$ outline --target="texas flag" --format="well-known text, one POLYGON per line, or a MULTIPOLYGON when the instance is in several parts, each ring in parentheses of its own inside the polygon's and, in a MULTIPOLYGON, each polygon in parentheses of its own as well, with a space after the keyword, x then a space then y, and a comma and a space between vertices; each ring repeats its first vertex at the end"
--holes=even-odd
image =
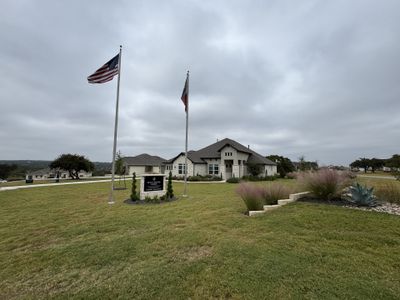
POLYGON ((182 94, 181 99, 185 106, 185 112, 189 111, 188 110, 189 91, 189 73, 188 71, 184 87, 182 94))

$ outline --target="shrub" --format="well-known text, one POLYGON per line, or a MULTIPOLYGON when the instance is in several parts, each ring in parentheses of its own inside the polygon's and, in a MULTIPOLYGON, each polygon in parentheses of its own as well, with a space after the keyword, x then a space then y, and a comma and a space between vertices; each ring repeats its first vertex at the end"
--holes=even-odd
POLYGON ((278 176, 266 176, 264 177, 249 175, 248 176, 244 176, 243 175, 242 180, 247 181, 251 181, 255 182, 262 181, 272 181, 278 178, 276 177, 278 176))
POLYGON ((323 200, 329 200, 333 199, 337 197, 340 198, 340 193, 344 187, 350 184, 349 179, 344 175, 335 170, 321 169, 315 172, 306 172, 299 174, 298 178, 301 184, 314 195, 314 196, 323 200))
POLYGON ((247 163, 247 169, 248 173, 255 177, 259 175, 260 173, 261 175, 262 167, 260 164, 251 163, 247 163))
POLYGON ((263 188, 258 186, 252 185, 248 183, 241 183, 236 190, 236 192, 242 199, 245 203, 247 207, 248 211, 255 210, 262 210, 264 202, 263 198, 264 194, 263 188))
POLYGON ((349 188, 348 200, 354 203, 359 206, 370 206, 368 207, 376 206, 376 198, 373 193, 373 187, 371 188, 366 187, 368 186, 363 186, 358 183, 355 184, 357 185, 351 186, 349 188))
POLYGON ((376 188, 376 195, 379 200, 388 202, 393 203, 400 204, 400 184, 399 184, 395 182, 388 182, 384 184, 383 184, 376 188))
POLYGON ((227 179, 226 182, 229 183, 239 183, 240 181, 240 179, 235 177, 234 177, 227 179))
POLYGON ((264 204, 269 205, 274 205, 278 203, 278 200, 282 199, 286 199, 288 198, 291 191, 288 187, 281 184, 272 184, 269 186, 265 187, 263 191, 264 193, 263 197, 264 199, 264 204))
POLYGON ((290 172, 286 174, 286 178, 289 179, 297 179, 299 174, 298 172, 290 172))
POLYGON ((167 200, 170 199, 174 198, 174 194, 172 184, 172 173, 170 170, 168 179, 167 190, 166 195, 165 195, 167 200))
POLYGON ((136 190, 136 175, 137 174, 133 173, 132 178, 132 185, 130 199, 133 201, 138 201, 140 198, 136 190))
POLYGON ((195 175, 197 176, 192 176, 188 177, 188 181, 221 181, 222 179, 221 177, 213 175, 207 175, 203 176, 201 175, 195 175))

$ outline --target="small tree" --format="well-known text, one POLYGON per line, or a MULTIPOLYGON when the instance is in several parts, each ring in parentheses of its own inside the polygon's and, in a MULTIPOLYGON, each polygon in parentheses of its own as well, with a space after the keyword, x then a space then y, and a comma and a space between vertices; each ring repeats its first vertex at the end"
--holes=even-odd
POLYGON ((125 171, 124 169, 123 160, 123 156, 122 156, 120 151, 119 150, 116 156, 115 165, 115 173, 118 175, 123 175, 125 171))
POLYGON ((65 170, 69 172, 69 176, 73 179, 79 179, 79 171, 84 171, 88 172, 94 170, 94 164, 89 160, 83 156, 76 154, 62 154, 49 165, 51 169, 60 169, 65 170))
POLYGON ((168 199, 172 199, 174 196, 174 194, 172 184, 172 173, 171 171, 169 172, 167 188, 166 198, 168 199))
POLYGON ((132 185, 130 199, 133 201, 137 201, 139 200, 139 196, 136 190, 136 175, 137 174, 133 173, 132 178, 132 185))
POLYGON ((255 176, 256 176, 260 175, 261 171, 261 165, 259 164, 252 163, 248 163, 247 165, 247 169, 250 174, 250 175, 255 176))
POLYGON ((289 158, 277 155, 270 155, 265 158, 267 158, 277 163, 277 170, 280 175, 281 178, 284 178, 288 172, 289 173, 295 171, 294 165, 293 164, 289 158))

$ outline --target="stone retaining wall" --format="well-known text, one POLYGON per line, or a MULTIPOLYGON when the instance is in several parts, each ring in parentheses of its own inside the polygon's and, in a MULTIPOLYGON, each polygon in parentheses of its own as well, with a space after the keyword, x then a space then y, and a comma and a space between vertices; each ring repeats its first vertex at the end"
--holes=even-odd
POLYGON ((306 191, 307 192, 303 192, 291 194, 289 195, 289 199, 284 199, 278 200, 278 204, 274 205, 264 205, 264 210, 254 211, 249 211, 247 215, 252 216, 265 213, 265 212, 273 210, 289 203, 297 201, 297 200, 310 194, 310 192, 306 191))

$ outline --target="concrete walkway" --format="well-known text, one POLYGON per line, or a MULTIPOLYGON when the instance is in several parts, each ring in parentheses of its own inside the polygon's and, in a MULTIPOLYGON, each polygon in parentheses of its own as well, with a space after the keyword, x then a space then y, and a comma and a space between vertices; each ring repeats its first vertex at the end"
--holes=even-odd
POLYGON ((110 179, 106 179, 102 180, 98 180, 88 181, 87 180, 79 182, 67 182, 55 183, 41 184, 37 184, 18 186, 0 187, 0 191, 16 190, 21 189, 25 189, 41 187, 57 186, 64 185, 84 184, 96 183, 103 182, 109 182, 112 180, 110 179))
MULTIPOLYGON (((55 186, 66 185, 87 184, 94 183, 107 182, 111 182, 111 179, 103 179, 101 180, 91 180, 68 182, 52 183, 38 184, 26 185, 16 186, 0 187, 0 192, 3 191, 34 188, 55 186)), ((224 183, 227 181, 194 181, 192 182, 188 181, 188 184, 195 184, 216 183, 224 183)), ((175 183, 184 183, 184 181, 180 180, 171 180, 175 183)), ((137 178, 138 181, 141 178, 137 178)), ((115 179, 118 180, 118 178, 115 179)))

